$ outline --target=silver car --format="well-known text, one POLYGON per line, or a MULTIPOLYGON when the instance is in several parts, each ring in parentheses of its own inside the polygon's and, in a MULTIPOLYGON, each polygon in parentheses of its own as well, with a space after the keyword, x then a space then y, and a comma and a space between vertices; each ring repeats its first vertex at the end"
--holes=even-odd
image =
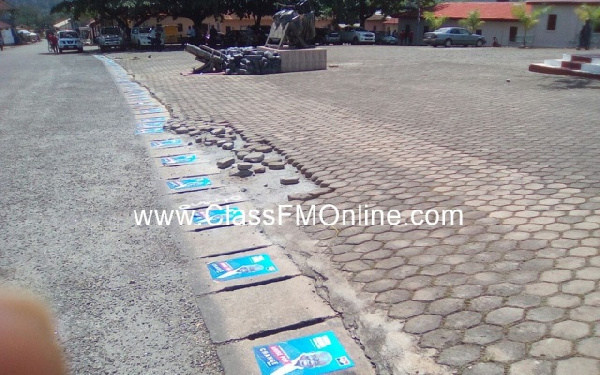
POLYGON ((481 35, 471 33, 466 28, 452 27, 445 27, 434 31, 425 33, 423 42, 434 47, 441 45, 446 47, 450 47, 453 45, 460 45, 464 46, 473 45, 480 47, 486 43, 485 37, 481 35))

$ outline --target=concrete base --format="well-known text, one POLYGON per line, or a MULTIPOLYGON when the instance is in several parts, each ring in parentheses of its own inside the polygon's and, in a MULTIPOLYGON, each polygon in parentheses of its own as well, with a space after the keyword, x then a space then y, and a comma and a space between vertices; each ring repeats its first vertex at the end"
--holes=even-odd
POLYGON ((545 60, 543 64, 530 64, 528 71, 546 74, 574 76, 595 79, 600 79, 600 55, 579 55, 563 54, 563 59, 545 60))
POLYGON ((282 66, 282 73, 291 72, 307 71, 318 70, 327 70, 327 50, 320 48, 298 49, 278 49, 261 46, 257 49, 264 51, 276 52, 281 56, 282 66))

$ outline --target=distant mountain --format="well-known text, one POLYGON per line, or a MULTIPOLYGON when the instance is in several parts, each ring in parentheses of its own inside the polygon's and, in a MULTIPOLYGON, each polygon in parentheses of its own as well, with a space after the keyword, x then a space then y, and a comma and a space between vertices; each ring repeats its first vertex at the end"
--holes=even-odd
POLYGON ((23 6, 27 6, 32 7, 37 9, 43 13, 49 13, 51 7, 60 2, 62 0, 5 0, 10 4, 17 8, 23 6))

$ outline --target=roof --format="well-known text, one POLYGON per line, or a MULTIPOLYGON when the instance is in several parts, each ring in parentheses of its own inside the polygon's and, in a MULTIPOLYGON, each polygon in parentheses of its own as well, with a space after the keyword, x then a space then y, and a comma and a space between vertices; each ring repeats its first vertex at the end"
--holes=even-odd
POLYGON ((397 18, 390 18, 382 23, 386 24, 398 24, 399 19, 397 18))
POLYGON ((14 10, 16 9, 5 1, 4 0, 0 0, 0 12, 3 11, 7 11, 14 10))
MULTIPOLYGON (((517 21, 516 17, 512 15, 512 6, 516 3, 510 2, 454 2, 450 3, 443 3, 436 6, 434 9, 435 17, 446 16, 451 19, 466 19, 470 11, 479 10, 481 20, 488 21, 492 20, 509 21, 517 21)), ((529 10, 532 8, 528 6, 529 10)))

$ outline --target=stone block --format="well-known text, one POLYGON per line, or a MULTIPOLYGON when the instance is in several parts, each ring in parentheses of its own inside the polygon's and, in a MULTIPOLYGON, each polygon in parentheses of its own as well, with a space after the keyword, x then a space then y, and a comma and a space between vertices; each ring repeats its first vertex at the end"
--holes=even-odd
POLYGON ((327 50, 320 48, 298 49, 277 49, 260 46, 258 50, 277 52, 281 57, 281 67, 283 73, 304 71, 321 70, 327 70, 327 50))

